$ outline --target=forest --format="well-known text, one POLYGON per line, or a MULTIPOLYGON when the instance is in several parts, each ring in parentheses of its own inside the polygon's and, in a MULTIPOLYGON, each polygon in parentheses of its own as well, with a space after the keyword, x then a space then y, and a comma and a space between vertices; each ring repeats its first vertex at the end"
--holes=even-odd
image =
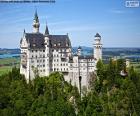
POLYGON ((24 76, 19 73, 19 69, 15 67, 11 71, 4 74, 0 76, 0 116, 140 116, 140 72, 136 71, 134 67, 126 68, 125 63, 123 59, 115 60, 110 60, 109 64, 104 64, 100 59, 97 64, 97 69, 96 73, 93 73, 89 81, 89 90, 82 89, 81 94, 76 86, 72 86, 70 82, 66 82, 64 79, 63 74, 56 72, 51 73, 48 77, 42 77, 36 76, 34 80, 31 80, 28 84, 26 81, 24 76), (124 71, 126 75, 120 75, 120 71, 124 71))

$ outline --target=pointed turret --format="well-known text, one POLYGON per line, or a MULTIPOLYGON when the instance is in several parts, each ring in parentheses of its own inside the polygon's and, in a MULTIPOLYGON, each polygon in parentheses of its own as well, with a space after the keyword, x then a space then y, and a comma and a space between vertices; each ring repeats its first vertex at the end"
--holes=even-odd
POLYGON ((33 25, 33 31, 34 33, 38 33, 39 31, 39 29, 40 25, 38 16, 37 11, 37 9, 34 16, 33 25))
POLYGON ((24 28, 24 35, 26 33, 24 28))
POLYGON ((25 28, 23 32, 23 37, 25 37, 26 33, 25 28))
POLYGON ((49 35, 49 31, 47 23, 46 24, 45 35, 49 35))

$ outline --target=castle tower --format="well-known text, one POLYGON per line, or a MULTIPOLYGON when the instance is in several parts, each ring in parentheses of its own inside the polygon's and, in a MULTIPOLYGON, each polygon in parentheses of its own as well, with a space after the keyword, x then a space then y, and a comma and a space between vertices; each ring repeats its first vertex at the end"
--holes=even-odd
POLYGON ((100 33, 96 33, 94 41, 94 58, 96 58, 98 62, 99 59, 102 59, 102 50, 101 37, 99 34, 100 33))
POLYGON ((80 46, 79 46, 77 50, 77 55, 80 56, 81 56, 81 50, 82 50, 80 46))
POLYGON ((33 31, 34 33, 38 33, 39 31, 39 29, 40 25, 38 15, 36 10, 34 17, 33 24, 33 31))
POLYGON ((47 77, 50 73, 50 51, 49 46, 50 48, 49 37, 49 32, 47 24, 46 25, 45 36, 44 40, 45 39, 44 43, 45 47, 45 74, 47 77))

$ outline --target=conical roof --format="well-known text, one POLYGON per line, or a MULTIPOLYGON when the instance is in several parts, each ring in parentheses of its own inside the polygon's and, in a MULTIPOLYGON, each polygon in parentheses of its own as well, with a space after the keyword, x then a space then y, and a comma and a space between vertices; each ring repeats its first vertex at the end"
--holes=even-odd
POLYGON ((95 37, 102 37, 98 34, 100 33, 96 33, 95 37))

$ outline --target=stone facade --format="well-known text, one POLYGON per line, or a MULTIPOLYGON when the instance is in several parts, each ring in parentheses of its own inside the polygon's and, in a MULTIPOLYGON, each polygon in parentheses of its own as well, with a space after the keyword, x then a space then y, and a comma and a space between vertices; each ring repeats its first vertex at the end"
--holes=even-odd
POLYGON ((64 35, 53 35, 49 34, 48 26, 46 24, 46 29, 44 34, 40 33, 39 30, 40 25, 38 16, 36 11, 35 16, 33 22, 33 32, 31 33, 26 33, 24 29, 23 37, 21 39, 20 44, 21 52, 21 56, 20 73, 25 75, 27 82, 32 79, 36 77, 36 75, 43 76, 47 76, 52 72, 57 71, 63 73, 65 80, 72 83, 72 85, 77 85, 75 86, 79 87, 79 78, 81 75, 81 85, 87 87, 88 87, 88 83, 90 76, 96 69, 96 64, 99 59, 102 59, 102 51, 101 36, 97 33, 95 36, 95 43, 93 47, 94 49, 94 55, 88 56, 82 56, 81 52, 81 47, 78 48, 77 53, 75 56, 72 52, 72 48, 70 40, 68 34, 64 35))

